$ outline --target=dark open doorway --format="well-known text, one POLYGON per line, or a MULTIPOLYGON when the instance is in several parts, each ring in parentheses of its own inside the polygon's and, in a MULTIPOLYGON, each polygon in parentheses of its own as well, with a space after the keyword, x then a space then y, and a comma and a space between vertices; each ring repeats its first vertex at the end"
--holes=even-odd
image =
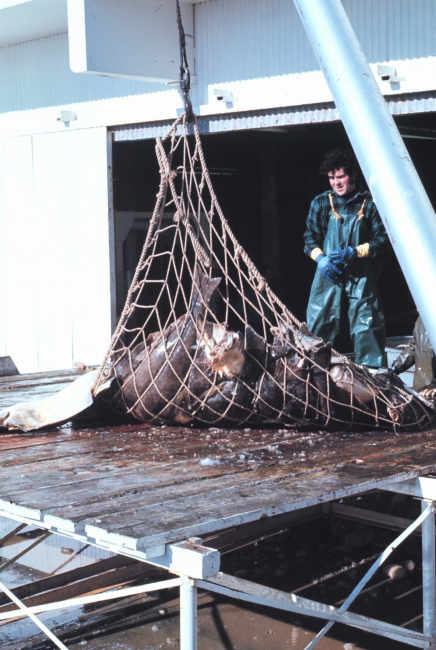
MULTIPOLYGON (((303 252, 303 235, 310 202, 315 195, 328 189, 327 179, 319 175, 318 169, 323 153, 335 147, 350 147, 349 142, 341 122, 294 127, 203 135, 204 151, 217 197, 234 233, 258 267, 271 268, 273 289, 299 320, 305 320, 305 311, 315 268, 313 263, 303 252)), ((159 181, 159 172, 154 152, 154 140, 115 142, 113 149, 114 195, 115 217, 117 228, 117 309, 120 313, 145 238, 148 221, 153 210, 159 181)), ((424 116, 400 116, 398 123, 413 161, 434 206, 436 202, 436 185, 434 181, 436 170, 436 118, 432 113, 424 116)), ((411 335, 416 314, 414 303, 394 253, 390 249, 379 284, 385 306, 388 336, 411 335)))

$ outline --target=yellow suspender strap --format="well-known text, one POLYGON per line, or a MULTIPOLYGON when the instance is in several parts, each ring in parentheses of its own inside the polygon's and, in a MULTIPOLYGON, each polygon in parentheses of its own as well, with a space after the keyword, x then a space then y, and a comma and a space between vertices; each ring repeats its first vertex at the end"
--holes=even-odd
MULTIPOLYGON (((369 197, 369 192, 367 192, 364 200, 361 207, 357 213, 358 219, 359 222, 363 217, 364 219, 364 211, 363 211, 366 203, 369 197)), ((333 196, 331 192, 329 195, 329 201, 331 206, 332 212, 332 213, 336 218, 336 220, 340 220, 340 216, 336 210, 335 211, 333 196)))
POLYGON ((365 198, 360 209, 357 214, 358 216, 358 221, 360 221, 363 217, 364 219, 364 214, 363 210, 369 196, 369 192, 367 192, 365 196, 365 198))
POLYGON ((332 211, 332 214, 335 216, 336 220, 340 220, 341 217, 340 216, 335 209, 334 205, 333 196, 331 192, 329 195, 329 199, 332 211))

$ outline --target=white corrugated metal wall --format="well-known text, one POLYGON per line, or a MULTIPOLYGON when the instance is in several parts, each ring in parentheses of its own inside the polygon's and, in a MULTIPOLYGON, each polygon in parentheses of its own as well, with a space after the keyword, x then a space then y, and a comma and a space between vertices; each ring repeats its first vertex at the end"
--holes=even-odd
POLYGON ((111 334, 110 266, 107 133, 105 128, 76 131, 2 140, 0 151, 0 195, 1 261, 0 292, 2 305, 0 327, 0 355, 11 355, 21 373, 72 367, 74 362, 81 361, 86 364, 99 364, 107 347, 111 334))
MULTIPOLYGON (((196 68, 199 84, 194 90, 195 105, 218 105, 213 93, 213 87, 230 88, 237 99, 231 108, 238 110, 299 105, 329 101, 331 97, 293 3, 288 0, 210 0, 195 5, 196 68)), ((342 0, 364 51, 384 94, 412 93, 435 89, 436 77, 436 0, 342 0), (396 66, 398 75, 405 77, 405 81, 393 86, 377 77, 377 63, 389 63, 396 66)), ((221 102, 220 111, 228 110, 221 102)))
POLYGON ((76 74, 69 69, 68 34, 64 33, 0 48, 0 137, 48 132, 65 131, 65 125, 57 120, 61 108, 75 110, 77 119, 68 126, 69 130, 136 122, 169 118, 173 118, 176 113, 176 107, 183 106, 177 89, 163 84, 111 78, 90 74, 76 74))
MULTIPOLYGON (((308 40, 291 0, 209 0, 195 5, 195 63, 190 62, 198 81, 192 90, 193 105, 199 115, 224 114, 293 106, 304 106, 331 101, 331 96, 311 50, 308 40), (213 94, 214 87, 231 88, 236 99, 231 106, 217 101, 213 94)), ((69 130, 173 119, 182 104, 177 88, 157 83, 124 80, 70 72, 68 56, 68 34, 57 35, 0 48, 0 137, 58 131, 64 131, 64 125, 56 121, 61 107, 76 110, 77 120, 70 124, 69 130)), ((396 86, 377 78, 382 92, 394 96, 435 90, 436 83, 436 0, 342 0, 375 75, 378 63, 391 63, 405 80, 396 86)))

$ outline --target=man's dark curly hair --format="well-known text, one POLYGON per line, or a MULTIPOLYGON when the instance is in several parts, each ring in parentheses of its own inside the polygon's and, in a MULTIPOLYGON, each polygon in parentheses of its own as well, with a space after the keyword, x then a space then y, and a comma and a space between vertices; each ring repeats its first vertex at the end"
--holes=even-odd
POLYGON ((337 148, 325 155, 319 169, 320 174, 327 174, 330 172, 343 168, 346 174, 351 175, 351 176, 357 173, 358 168, 356 159, 354 155, 351 151, 339 149, 337 148))

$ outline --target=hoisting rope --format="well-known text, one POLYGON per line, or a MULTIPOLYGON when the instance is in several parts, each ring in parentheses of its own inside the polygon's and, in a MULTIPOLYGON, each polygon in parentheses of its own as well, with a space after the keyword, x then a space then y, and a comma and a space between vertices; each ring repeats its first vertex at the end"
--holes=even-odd
POLYGON ((273 292, 233 233, 218 202, 209 174, 195 117, 190 137, 185 115, 180 115, 164 138, 157 138, 156 152, 161 178, 158 196, 140 259, 116 330, 93 387, 93 393, 112 374, 113 380, 109 400, 116 411, 129 414, 141 421, 184 424, 194 421, 208 425, 277 424, 346 428, 357 424, 380 428, 413 428, 429 424, 430 415, 422 402, 399 387, 394 387, 343 357, 310 334, 273 292), (191 317, 193 288, 198 287, 200 270, 205 283, 220 277, 215 306, 204 300, 198 316, 191 317), (265 355, 273 345, 287 356, 276 360, 265 355), (242 370, 237 366, 241 344, 243 348, 242 370))
POLYGON ((181 17, 181 14, 179 0, 176 0, 177 22, 178 23, 179 37, 180 65, 180 72, 179 76, 180 84, 180 88, 184 103, 186 119, 187 123, 192 123, 194 120, 194 116, 192 108, 192 105, 189 94, 190 88, 190 73, 188 65, 186 50, 186 39, 181 17))
POLYGON ((269 424, 331 426, 345 428, 356 424, 386 428, 408 428, 427 425, 431 417, 425 405, 408 392, 354 364, 312 335, 275 295, 233 233, 221 209, 213 188, 203 151, 198 126, 189 95, 190 77, 179 0, 176 0, 180 53, 180 87, 186 112, 177 119, 163 138, 156 138, 156 152, 161 178, 159 191, 144 245, 119 322, 92 389, 93 395, 111 374, 113 381, 108 398, 114 409, 131 415, 140 421, 185 424, 192 422, 232 426, 246 424, 269 424), (208 286, 215 283, 215 289, 205 298, 208 286), (210 303, 215 292, 216 304, 210 303))

